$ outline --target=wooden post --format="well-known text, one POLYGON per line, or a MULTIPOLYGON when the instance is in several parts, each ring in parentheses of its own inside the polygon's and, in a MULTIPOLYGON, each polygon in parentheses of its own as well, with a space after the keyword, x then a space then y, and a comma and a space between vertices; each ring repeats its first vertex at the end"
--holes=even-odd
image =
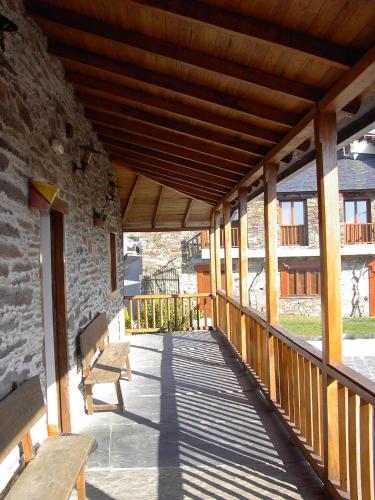
MULTIPOLYGON (((215 218, 213 213, 211 218, 211 222, 209 232, 209 240, 210 262, 210 284, 211 294, 216 294, 216 271, 215 248, 215 218)), ((211 304, 212 304, 211 308, 212 312, 212 326, 215 327, 217 326, 216 309, 216 302, 212 301, 211 304)))
MULTIPOLYGON (((265 234, 265 263, 266 285, 266 300, 267 322, 272 325, 279 323, 278 290, 277 282, 278 274, 278 263, 277 250, 278 246, 277 237, 277 194, 276 190, 277 178, 277 164, 266 164, 264 167, 264 212, 265 234)), ((276 400, 275 343, 275 339, 268 330, 268 382, 269 395, 272 400, 276 400)))
MULTIPOLYGON (((223 206, 224 232, 224 248, 225 270, 225 289, 227 297, 233 295, 233 287, 232 264, 232 260, 231 221, 231 208, 229 203, 224 203, 223 206)), ((230 310, 230 304, 228 300, 226 302, 226 326, 227 334, 229 341, 231 338, 230 310)))
POLYGON ((322 389, 323 417, 323 450, 325 473, 330 481, 340 481, 339 466, 338 400, 336 396, 337 386, 336 382, 328 377, 326 370, 327 363, 342 362, 342 330, 340 281, 341 269, 340 243, 339 204, 338 169, 337 164, 337 143, 336 114, 332 112, 317 112, 314 125, 315 129, 316 161, 318 199, 320 250, 321 292, 321 307, 323 334, 323 385, 322 389))
MULTIPOLYGON (((239 274, 240 296, 240 301, 241 307, 249 307, 248 277, 248 223, 247 200, 247 195, 248 191, 247 188, 240 188, 238 196, 239 226, 239 274)), ((242 359, 244 362, 248 362, 246 335, 246 316, 241 310, 241 349, 242 359)))
POLYGON ((222 289, 221 276, 221 270, 220 247, 220 231, 221 215, 220 211, 216 211, 214 215, 215 229, 215 238, 214 236, 215 244, 214 242, 215 248, 214 252, 215 254, 215 259, 216 279, 216 289, 222 289))

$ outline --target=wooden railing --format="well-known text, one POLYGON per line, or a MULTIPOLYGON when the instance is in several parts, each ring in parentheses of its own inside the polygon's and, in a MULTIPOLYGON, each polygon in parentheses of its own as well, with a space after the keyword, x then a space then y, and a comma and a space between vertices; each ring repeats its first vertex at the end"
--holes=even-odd
POLYGON ((238 355, 247 366, 258 382, 260 387, 293 437, 298 443, 315 470, 327 485, 327 473, 331 491, 336 498, 374 499, 373 426, 375 398, 375 384, 343 364, 327 365, 328 388, 324 396, 322 355, 320 351, 294 336, 280 326, 270 326, 261 314, 249 308, 242 307, 235 299, 228 297, 221 291, 217 291, 215 300, 217 309, 217 327, 230 341, 238 355), (329 424, 327 429, 324 424, 325 397, 335 402, 336 412, 329 416, 329 424), (326 433, 330 433, 330 441, 337 444, 325 451, 326 433), (244 327, 241 333, 241 315, 244 327))
MULTIPOLYGON (((232 248, 238 248, 239 244, 239 228, 237 227, 231 227, 232 248)), ((201 248, 204 249, 209 248, 209 232, 207 231, 202 231, 201 234, 201 248)), ((220 231, 220 245, 222 249, 224 246, 224 231, 222 228, 220 231)))
POLYGON ((195 294, 157 295, 144 295, 124 296, 125 304, 125 329, 127 334, 136 333, 195 330, 206 329, 212 324, 212 299, 209 293, 197 293, 195 294))
POLYGON ((374 243, 375 243, 375 223, 367 223, 363 224, 344 224, 344 240, 346 244, 374 243))
POLYGON ((307 231, 305 225, 280 225, 280 245, 307 245, 307 231))

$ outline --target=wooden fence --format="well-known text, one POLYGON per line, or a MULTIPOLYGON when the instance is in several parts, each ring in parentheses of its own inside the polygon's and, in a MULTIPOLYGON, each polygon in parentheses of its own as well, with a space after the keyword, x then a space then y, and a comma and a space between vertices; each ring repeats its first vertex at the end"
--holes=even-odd
POLYGON ((332 490, 338 498, 364 499, 369 500, 374 499, 373 426, 375 397, 375 383, 362 376, 343 364, 328 364, 326 369, 328 380, 326 395, 323 391, 323 372, 322 353, 305 342, 295 337, 280 326, 270 326, 261 314, 247 307, 241 307, 238 302, 221 291, 217 291, 216 299, 218 328, 229 340, 239 356, 256 378, 263 392, 270 401, 292 436, 299 445, 317 473, 324 479, 325 470, 324 466, 328 457, 329 468, 332 490), (323 411, 325 411, 327 398, 334 403, 335 413, 329 415, 329 426, 324 428, 323 411), (328 450, 324 450, 324 433, 330 433, 330 443, 337 443, 328 450))
POLYGON ((210 293, 197 293, 195 294, 148 295, 144 295, 124 296, 126 313, 126 333, 130 334, 134 333, 138 333, 170 331, 178 331, 207 329, 212 323, 211 313, 212 309, 212 299, 210 293))

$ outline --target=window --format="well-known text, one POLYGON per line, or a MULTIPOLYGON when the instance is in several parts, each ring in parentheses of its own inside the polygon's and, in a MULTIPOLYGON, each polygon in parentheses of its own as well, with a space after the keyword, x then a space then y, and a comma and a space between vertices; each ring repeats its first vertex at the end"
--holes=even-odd
POLYGON ((281 269, 281 297, 306 296, 318 296, 320 293, 320 272, 318 268, 318 264, 309 262, 307 263, 302 263, 286 265, 283 265, 281 269))
POLYGON ((368 200, 345 200, 345 224, 365 224, 369 222, 368 200))
POLYGON ((112 292, 116 290, 117 290, 117 269, 116 248, 116 237, 115 233, 110 233, 110 272, 111 286, 111 290, 112 292))
POLYGON ((280 201, 279 210, 280 236, 280 245, 307 245, 306 216, 306 202, 303 200, 280 201))

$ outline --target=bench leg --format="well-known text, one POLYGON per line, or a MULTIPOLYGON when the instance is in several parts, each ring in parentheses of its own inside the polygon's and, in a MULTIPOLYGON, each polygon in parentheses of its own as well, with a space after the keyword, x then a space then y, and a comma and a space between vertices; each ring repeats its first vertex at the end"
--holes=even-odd
POLYGON ((77 496, 78 500, 86 500, 86 486, 85 469, 85 465, 84 465, 81 470, 76 482, 76 484, 77 496))
POLYGON ((86 385, 85 388, 86 399, 87 411, 89 415, 92 415, 93 413, 93 402, 92 385, 86 385))
POLYGON ((131 381, 132 376, 131 372, 130 361, 128 356, 126 356, 125 363, 126 363, 127 375, 128 381, 131 381))
POLYGON ((122 394, 121 389, 120 381, 119 381, 115 383, 117 396, 119 406, 121 411, 124 412, 125 410, 123 398, 122 394))

